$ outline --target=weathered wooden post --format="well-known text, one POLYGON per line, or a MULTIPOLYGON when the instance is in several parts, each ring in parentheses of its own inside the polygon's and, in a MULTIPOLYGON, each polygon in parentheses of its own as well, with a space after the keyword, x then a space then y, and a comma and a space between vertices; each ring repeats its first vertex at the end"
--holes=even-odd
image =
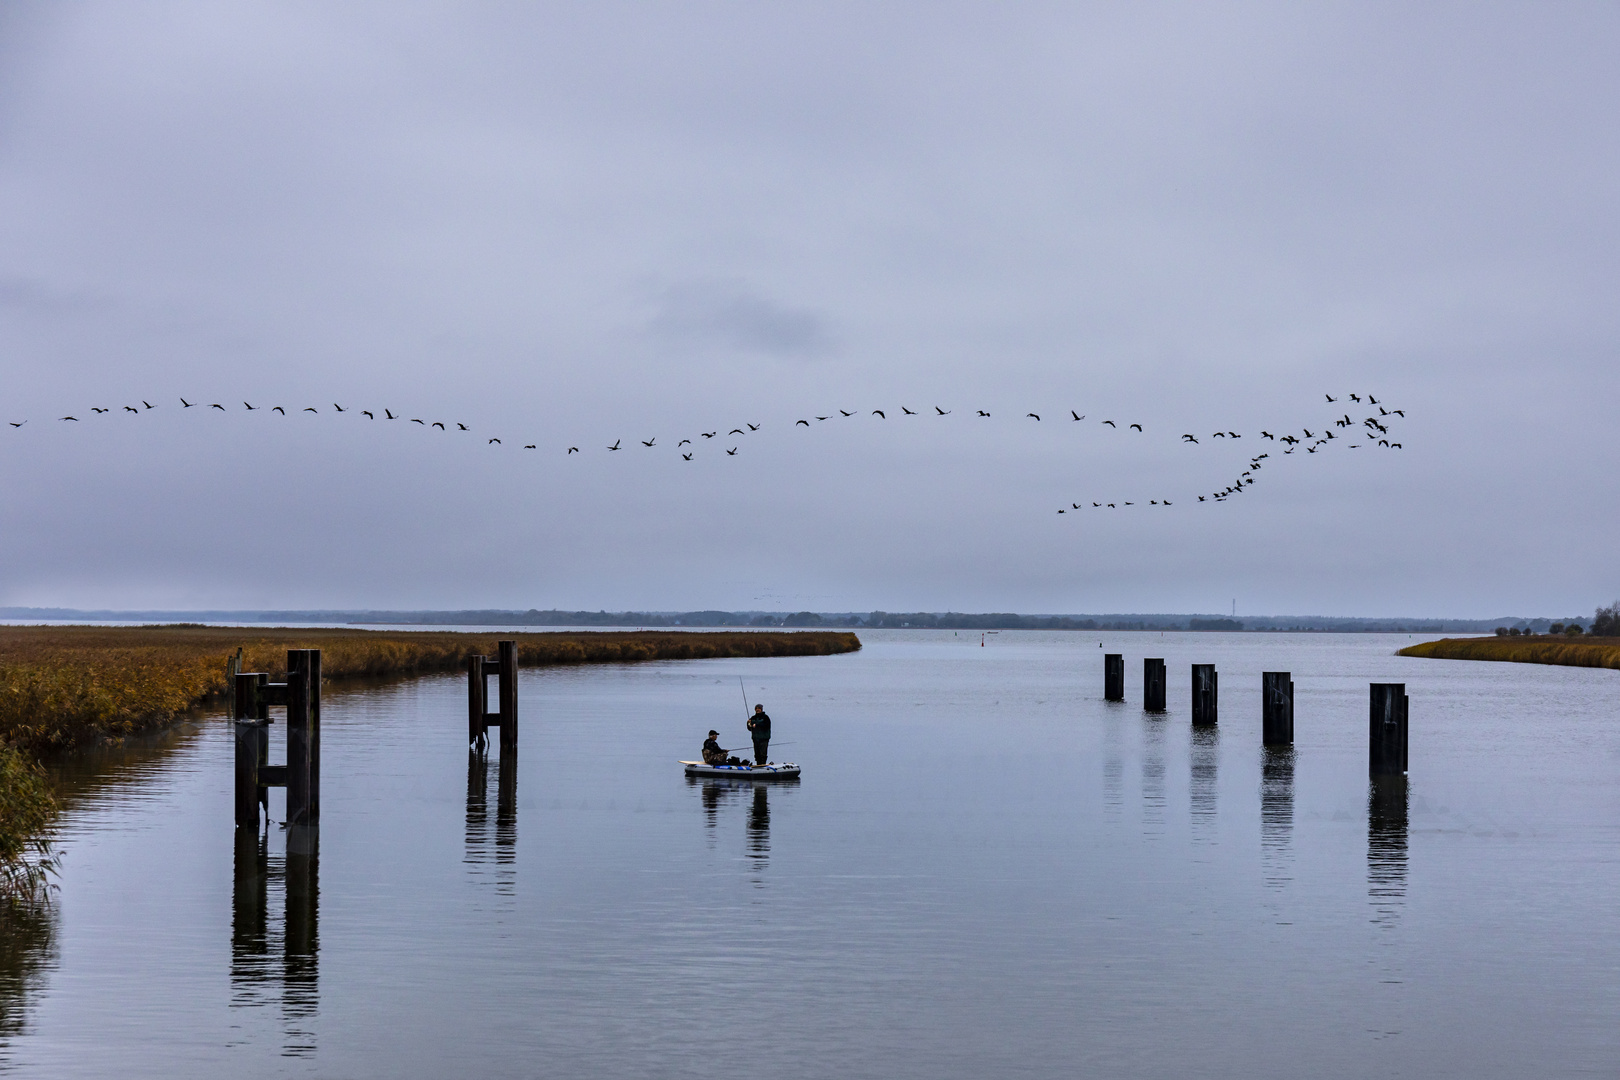
POLYGON ((1293 743, 1294 699, 1294 686, 1289 672, 1262 672, 1262 699, 1263 745, 1287 745, 1293 743))
POLYGON ((1218 674, 1213 664, 1194 664, 1191 668, 1191 678, 1192 724, 1197 725, 1213 725, 1217 723, 1218 685, 1218 674))
POLYGON ((518 675, 517 644, 515 640, 498 642, 499 671, 498 676, 498 696, 501 751, 503 762, 516 752, 518 740, 518 675))
POLYGON ((1166 711, 1166 677, 1164 660, 1160 658, 1144 658, 1144 710, 1150 713, 1162 713, 1166 711))
POLYGON ((486 744, 487 684, 484 670, 486 659, 483 655, 474 655, 467 658, 468 678, 468 702, 469 742, 481 749, 486 744))
POLYGON ((1125 698, 1125 684, 1123 654, 1105 654, 1105 701, 1123 702, 1125 698))
POLYGON ((235 679, 233 718, 236 722, 235 817, 237 825, 258 825, 258 807, 263 804, 268 812, 268 786, 288 787, 287 810, 290 825, 312 825, 319 821, 319 698, 320 650, 288 650, 288 682, 270 684, 267 673, 239 673, 235 679), (268 708, 274 704, 288 707, 288 764, 277 766, 268 764, 268 708))
POLYGON ((1369 733, 1370 737, 1369 768, 1371 777, 1401 776, 1407 773, 1408 700, 1404 684, 1384 684, 1372 683, 1370 687, 1369 733))
POLYGON ((487 727, 498 726, 503 757, 515 754, 518 740, 517 687, 518 668, 516 641, 500 641, 498 645, 498 657, 472 656, 468 657, 468 691, 469 743, 481 750, 487 745, 487 727), (489 697, 487 679, 490 674, 498 675, 497 696, 498 712, 488 712, 489 697))
POLYGON ((235 676, 233 714, 236 739, 235 752, 235 768, 234 813, 236 825, 258 827, 261 797, 260 769, 265 765, 268 719, 261 692, 264 676, 258 673, 240 673, 235 676))
POLYGON ((308 812, 309 784, 308 752, 309 746, 309 710, 307 676, 307 654, 305 650, 288 650, 286 682, 287 734, 286 819, 288 826, 303 825, 308 812))

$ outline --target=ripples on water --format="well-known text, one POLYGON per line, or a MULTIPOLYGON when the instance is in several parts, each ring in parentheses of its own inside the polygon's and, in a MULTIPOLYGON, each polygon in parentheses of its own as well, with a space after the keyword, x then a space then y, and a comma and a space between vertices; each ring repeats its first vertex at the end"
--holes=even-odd
POLYGON ((63 766, 66 866, 60 903, 45 916, 0 924, 0 1069, 41 1076, 698 1076, 744 1070, 775 1076, 1498 1076, 1612 1074, 1620 1068, 1620 794, 1615 672, 1399 660, 1394 637, 1107 634, 1109 650, 1168 659, 1173 689, 1191 662, 1216 662, 1223 692, 1219 727, 1191 728, 1185 694, 1173 692, 1166 717, 1103 701, 1097 635, 1003 634, 989 647, 945 633, 878 632, 856 656, 525 672, 522 753, 507 760, 463 746, 465 690, 453 677, 328 690, 323 710, 322 829, 232 829, 229 726, 216 718, 63 766), (678 767, 712 726, 741 742, 737 675, 777 718, 777 753, 806 765, 802 783, 683 779, 678 767), (1412 777, 1368 783, 1366 683, 1405 680, 1412 703, 1412 777), (1295 747, 1260 747, 1259 672, 1291 669, 1297 688, 1295 747))

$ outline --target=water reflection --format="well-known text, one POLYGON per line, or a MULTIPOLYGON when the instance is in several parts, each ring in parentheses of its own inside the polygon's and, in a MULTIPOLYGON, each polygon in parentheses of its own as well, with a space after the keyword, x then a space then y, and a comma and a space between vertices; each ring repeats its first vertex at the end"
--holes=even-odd
POLYGON ((279 1005, 283 1028, 283 1055, 298 1057, 312 1056, 316 1047, 311 1022, 318 1012, 318 985, 319 835, 317 826, 295 826, 287 829, 285 853, 278 857, 271 852, 269 837, 253 829, 238 828, 235 837, 232 925, 231 1002, 232 1008, 279 1005), (283 914, 279 928, 270 923, 270 889, 278 884, 284 893, 283 914))
POLYGON ((733 802, 744 802, 747 807, 745 822, 745 856, 762 864, 768 859, 770 851, 770 801, 773 789, 792 788, 798 784, 797 778, 754 782, 740 780, 688 777, 688 787, 701 785, 700 800, 706 826, 710 833, 710 846, 714 847, 721 808, 733 802))
POLYGON ((1192 836, 1195 842, 1212 842, 1216 831, 1218 748, 1219 742, 1219 728, 1214 725, 1200 725, 1191 729, 1189 794, 1192 836))
POLYGON ((1262 873, 1264 884, 1271 889, 1281 889, 1292 881, 1292 833, 1294 821, 1294 792, 1295 750, 1290 744, 1262 747, 1261 798, 1261 839, 1262 873))
POLYGON ((1165 829, 1166 779, 1166 769, 1163 750, 1165 720, 1151 718, 1145 721, 1144 752, 1142 767, 1142 783, 1144 835, 1163 836, 1165 829))
POLYGON ((516 799, 517 755, 513 753, 502 755, 497 764, 497 803, 495 820, 491 831, 487 803, 487 793, 490 763, 487 751, 471 750, 468 756, 465 845, 464 862, 473 876, 492 880, 497 894, 514 895, 516 879, 517 803, 516 799))
POLYGON ((43 989, 47 973, 56 967, 58 954, 57 939, 57 910, 52 906, 19 904, 0 904, 0 1069, 7 1066, 10 1039, 25 1033, 28 1011, 43 989))
POLYGON ((1103 796, 1105 815, 1110 822, 1118 822, 1124 802, 1123 787, 1124 760, 1121 744, 1120 724, 1111 710, 1105 717, 1104 753, 1103 760, 1103 796))
POLYGON ((1368 893, 1373 910, 1372 923, 1391 929, 1397 921, 1406 896, 1408 863, 1408 781, 1405 776, 1376 777, 1370 781, 1368 803, 1368 893))

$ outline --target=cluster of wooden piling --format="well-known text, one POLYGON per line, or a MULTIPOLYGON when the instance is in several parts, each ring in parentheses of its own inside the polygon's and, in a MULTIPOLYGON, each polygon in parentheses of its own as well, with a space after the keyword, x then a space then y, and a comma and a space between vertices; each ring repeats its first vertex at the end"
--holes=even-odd
POLYGON ((233 714, 236 738, 235 771, 235 821, 238 826, 258 827, 260 806, 268 812, 268 787, 283 786, 287 791, 287 823, 296 826, 315 825, 319 823, 320 755, 320 711, 321 653, 319 649, 294 649, 287 652, 287 682, 270 683, 268 673, 234 672, 233 714), (268 761, 271 706, 287 708, 287 763, 273 766, 268 761))
MULTIPOLYGON (((1408 700, 1403 683, 1374 683, 1370 685, 1369 748, 1369 774, 1373 777, 1404 776, 1408 770, 1408 700)), ((1294 742, 1294 685, 1289 672, 1263 672, 1261 684, 1262 741, 1265 746, 1287 746, 1294 742)), ((1218 674, 1213 664, 1192 664, 1191 669, 1191 722, 1198 727, 1218 724, 1218 674)), ((1148 713, 1161 714, 1167 711, 1165 661, 1161 658, 1143 658, 1143 708, 1148 713)), ((1104 697, 1108 702, 1124 703, 1125 699, 1123 654, 1104 654, 1104 697)))

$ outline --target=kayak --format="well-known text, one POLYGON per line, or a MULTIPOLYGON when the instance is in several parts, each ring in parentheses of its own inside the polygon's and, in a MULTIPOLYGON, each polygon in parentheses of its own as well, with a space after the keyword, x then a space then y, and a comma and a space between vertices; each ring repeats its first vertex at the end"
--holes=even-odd
POLYGON ((792 763, 769 763, 763 766, 750 764, 728 765, 711 765, 701 761, 683 761, 679 762, 685 767, 685 776, 698 776, 721 777, 752 780, 798 778, 800 774, 800 766, 792 763))

